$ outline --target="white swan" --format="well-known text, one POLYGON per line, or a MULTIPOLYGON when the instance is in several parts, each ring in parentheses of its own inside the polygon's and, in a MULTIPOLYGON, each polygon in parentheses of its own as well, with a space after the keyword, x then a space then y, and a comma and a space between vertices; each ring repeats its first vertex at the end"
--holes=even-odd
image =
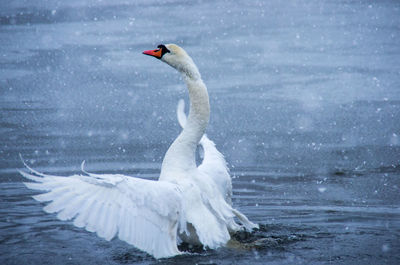
POLYGON ((188 87, 190 98, 190 112, 187 118, 183 111, 183 101, 178 104, 178 120, 184 129, 168 149, 163 161, 159 181, 153 181, 116 174, 92 174, 82 170, 86 175, 75 175, 68 177, 53 176, 40 173, 26 166, 32 173, 20 172, 23 176, 33 181, 24 183, 29 188, 48 192, 33 197, 40 202, 51 202, 43 209, 49 213, 57 213, 57 217, 62 220, 73 220, 73 224, 78 227, 84 227, 87 231, 96 232, 98 236, 110 240, 116 236, 125 241, 157 258, 171 257, 182 253, 177 246, 182 241, 214 249, 225 245, 231 237, 229 233, 243 228, 233 220, 235 215, 248 230, 258 227, 247 219, 244 215, 231 207, 232 186, 225 160, 204 133, 209 120, 209 100, 207 90, 193 61, 181 47, 171 44, 158 46, 158 49, 142 52, 160 59, 178 70, 182 75, 188 87), (195 153, 199 142, 204 150, 204 160, 198 168, 195 162, 195 153))

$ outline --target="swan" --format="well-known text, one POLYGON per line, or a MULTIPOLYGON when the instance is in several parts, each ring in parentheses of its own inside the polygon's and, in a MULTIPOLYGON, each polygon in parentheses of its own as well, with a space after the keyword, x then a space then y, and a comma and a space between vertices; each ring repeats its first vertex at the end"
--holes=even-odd
POLYGON ((116 237, 151 255, 156 259, 170 257, 184 253, 177 248, 181 242, 200 245, 206 248, 215 249, 226 245, 230 238, 230 233, 243 229, 251 231, 259 226, 249 221, 246 216, 232 207, 232 185, 225 159, 205 133, 210 113, 209 99, 207 89, 196 66, 190 56, 180 47, 174 44, 159 45, 157 49, 142 52, 154 57, 170 65, 181 73, 189 91, 190 109, 188 117, 184 112, 184 102, 180 100, 177 110, 178 121, 183 130, 170 146, 164 157, 158 181, 136 178, 119 174, 94 174, 85 171, 82 164, 82 173, 67 177, 44 174, 34 170, 23 162, 29 173, 19 169, 20 174, 31 181, 24 183, 28 188, 44 192, 32 197, 39 202, 50 202, 43 208, 46 213, 56 213, 59 220, 72 220, 74 225, 96 233, 99 237, 110 240, 116 237), (200 144, 205 152, 201 165, 197 166, 195 160, 195 151, 200 144), (235 217, 239 219, 240 224, 236 223, 235 217))

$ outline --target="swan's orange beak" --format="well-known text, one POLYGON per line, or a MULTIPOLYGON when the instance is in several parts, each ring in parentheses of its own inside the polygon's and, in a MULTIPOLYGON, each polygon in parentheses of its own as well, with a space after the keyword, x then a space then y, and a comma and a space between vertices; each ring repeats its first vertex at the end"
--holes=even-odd
POLYGON ((161 48, 159 49, 153 50, 149 50, 143 51, 143 54, 149 55, 155 57, 159 59, 162 57, 162 50, 161 48))

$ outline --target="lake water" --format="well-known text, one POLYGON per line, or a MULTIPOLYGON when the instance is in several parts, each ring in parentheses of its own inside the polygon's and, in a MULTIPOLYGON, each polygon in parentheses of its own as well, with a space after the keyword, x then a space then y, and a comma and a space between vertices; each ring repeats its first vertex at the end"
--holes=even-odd
POLYGON ((0 0, 0 264, 7 264, 316 264, 400 264, 400 1, 205 1, 38 1, 10 1, 0 0), (227 159, 233 177, 234 205, 262 227, 257 232, 236 235, 243 243, 261 238, 268 238, 253 251, 224 248, 157 261, 118 239, 108 242, 43 212, 42 205, 31 198, 36 192, 26 189, 16 169, 23 167, 19 154, 34 168, 43 172, 60 175, 79 173, 81 161, 86 160, 86 170, 99 173, 118 173, 154 179, 158 176, 163 155, 180 130, 175 114, 176 104, 180 98, 188 99, 185 86, 175 70, 150 57, 140 54, 144 50, 152 49, 161 43, 176 43, 186 49, 198 66, 209 91, 212 111, 208 134, 227 159))

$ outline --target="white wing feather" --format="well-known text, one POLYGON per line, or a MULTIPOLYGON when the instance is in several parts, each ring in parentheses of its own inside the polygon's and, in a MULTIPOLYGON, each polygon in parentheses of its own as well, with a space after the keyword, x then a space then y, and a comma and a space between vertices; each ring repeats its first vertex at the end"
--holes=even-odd
POLYGON ((154 181, 129 177, 122 175, 107 175, 89 174, 89 176, 75 175, 68 177, 45 175, 28 168, 33 174, 20 171, 23 176, 36 182, 28 182, 24 183, 28 188, 47 192, 32 197, 41 202, 51 202, 43 209, 49 213, 57 213, 57 217, 61 220, 73 220, 73 224, 78 227, 84 227, 87 231, 96 232, 98 236, 110 240, 117 235, 122 240, 158 258, 174 256, 180 253, 177 247, 177 232, 182 204, 181 193, 175 184, 161 181, 154 181))

